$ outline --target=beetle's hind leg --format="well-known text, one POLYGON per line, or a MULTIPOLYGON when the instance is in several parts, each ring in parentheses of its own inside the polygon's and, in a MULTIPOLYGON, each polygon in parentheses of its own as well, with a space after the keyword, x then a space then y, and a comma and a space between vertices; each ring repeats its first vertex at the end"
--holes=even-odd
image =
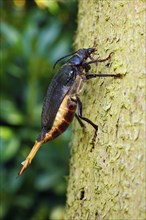
POLYGON ((84 130, 85 126, 85 125, 77 114, 75 112, 75 116, 78 121, 80 125, 84 130))
POLYGON ((98 128, 99 127, 90 120, 89 119, 82 116, 82 103, 78 96, 76 96, 76 98, 78 106, 78 110, 77 115, 75 115, 79 122, 81 126, 81 127, 85 127, 84 123, 81 121, 83 120, 90 124, 95 130, 94 135, 93 135, 91 144, 94 145, 96 139, 98 128))

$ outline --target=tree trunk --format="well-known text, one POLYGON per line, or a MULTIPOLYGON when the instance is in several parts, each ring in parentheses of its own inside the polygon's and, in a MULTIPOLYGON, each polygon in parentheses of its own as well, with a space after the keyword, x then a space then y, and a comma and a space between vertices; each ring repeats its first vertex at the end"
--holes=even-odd
POLYGON ((66 220, 142 220, 146 219, 145 210, 146 203, 145 197, 146 191, 145 186, 145 151, 144 147, 145 139, 144 137, 145 123, 145 37, 144 0, 96 0, 92 1, 84 0, 79 0, 78 27, 76 38, 76 48, 85 48, 92 47, 94 39, 96 39, 98 54, 94 57, 106 58, 110 52, 114 52, 110 62, 102 63, 97 66, 93 63, 90 73, 119 73, 123 74, 123 79, 105 78, 99 78, 93 79, 87 82, 80 97, 83 103, 83 116, 88 118, 98 125, 98 132, 95 145, 94 147, 90 144, 94 130, 88 123, 84 132, 81 128, 76 120, 73 124, 73 134, 70 167, 70 172, 67 195, 66 220))

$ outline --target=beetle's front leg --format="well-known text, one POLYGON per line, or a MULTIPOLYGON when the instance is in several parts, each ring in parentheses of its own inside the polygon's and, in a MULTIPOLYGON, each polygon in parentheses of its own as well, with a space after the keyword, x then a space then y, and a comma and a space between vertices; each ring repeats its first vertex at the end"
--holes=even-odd
POLYGON ((90 57, 91 61, 85 63, 88 65, 93 64, 91 63, 95 63, 104 62, 110 59, 111 59, 111 57, 113 53, 112 51, 107 58, 103 59, 98 59, 94 60, 94 59, 90 57))
MULTIPOLYGON (((92 140, 92 144, 94 144, 97 134, 98 128, 99 127, 90 120, 89 119, 82 116, 82 103, 78 96, 76 96, 77 103, 78 107, 78 110, 77 115, 78 119, 82 119, 79 121, 83 120, 90 124, 95 130, 92 140)), ((83 122, 82 125, 84 125, 83 122)))

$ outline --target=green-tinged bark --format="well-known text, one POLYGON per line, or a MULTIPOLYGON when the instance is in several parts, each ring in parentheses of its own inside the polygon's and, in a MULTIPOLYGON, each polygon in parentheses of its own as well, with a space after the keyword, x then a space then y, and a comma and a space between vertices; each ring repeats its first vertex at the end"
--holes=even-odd
POLYGON ((94 79, 87 82, 82 93, 81 97, 83 104, 83 115, 89 118, 99 126, 99 130, 94 148, 90 144, 94 130, 87 123, 86 130, 83 132, 76 120, 73 125, 73 136, 71 150, 70 172, 67 195, 66 220, 142 220, 146 219, 146 200, 145 196, 146 192, 145 185, 146 176, 145 171, 146 166, 145 147, 145 76, 145 23, 145 1, 139 0, 96 0, 92 1, 88 0, 79 0, 78 27, 76 38, 76 48, 91 47, 95 38, 96 38, 98 53, 100 58, 104 58, 111 52, 115 52, 108 66, 103 63, 99 64, 97 69, 96 65, 92 65, 92 73, 121 73, 125 76, 121 79, 106 78, 94 79))

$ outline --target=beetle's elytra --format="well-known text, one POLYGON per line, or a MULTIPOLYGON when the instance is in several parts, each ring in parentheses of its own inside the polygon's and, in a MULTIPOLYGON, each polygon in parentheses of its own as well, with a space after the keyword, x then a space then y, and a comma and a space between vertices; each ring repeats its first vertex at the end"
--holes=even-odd
POLYGON ((84 81, 92 78, 99 77, 120 77, 120 74, 90 74, 89 72, 92 63, 105 62, 111 58, 111 53, 107 58, 103 59, 95 59, 91 56, 96 50, 96 47, 90 48, 85 49, 85 48, 79 50, 58 60, 55 64, 62 59, 66 57, 71 56, 71 58, 65 63, 54 77, 49 85, 45 100, 43 105, 42 114, 42 129, 39 136, 34 145, 32 149, 24 162, 22 162, 23 167, 18 174, 19 177, 30 164, 36 153, 42 144, 51 140, 55 138, 65 131, 75 116, 78 120, 81 126, 84 127, 83 121, 85 121, 91 125, 95 130, 94 139, 95 139, 98 127, 98 126, 88 119, 82 116, 82 103, 79 97, 79 94, 82 88, 84 81), (76 113, 76 108, 78 109, 76 113), (86 60, 89 58, 89 61, 86 60))

